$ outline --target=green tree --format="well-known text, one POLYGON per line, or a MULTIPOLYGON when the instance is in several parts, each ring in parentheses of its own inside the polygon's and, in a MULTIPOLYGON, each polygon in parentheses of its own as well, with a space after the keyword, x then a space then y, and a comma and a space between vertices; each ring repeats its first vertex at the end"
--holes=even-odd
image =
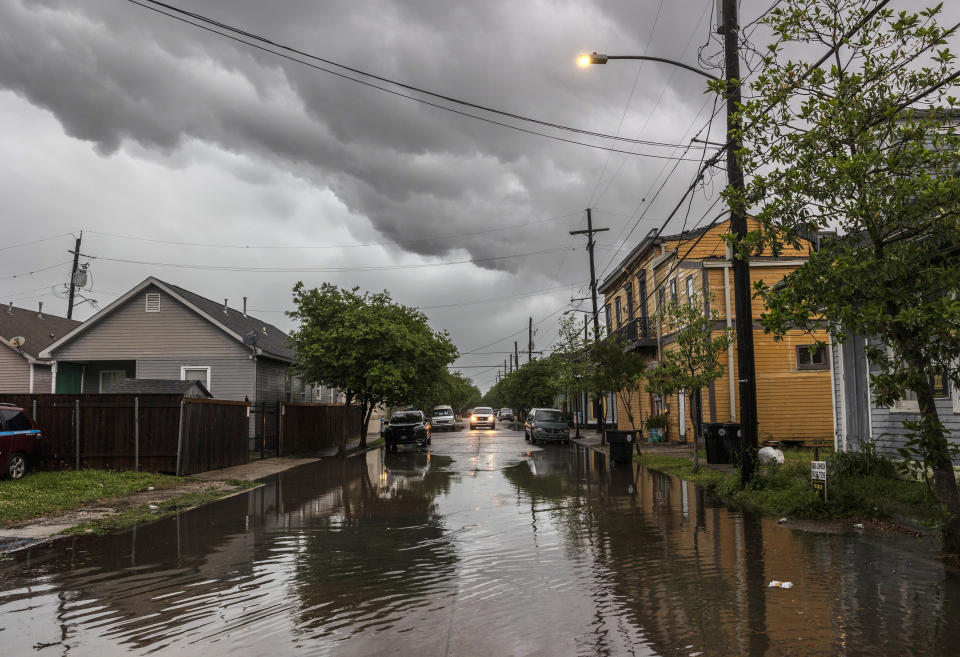
POLYGON ((534 359, 524 364, 518 369, 508 374, 492 387, 483 398, 484 403, 496 407, 509 407, 519 411, 539 407, 551 407, 561 390, 557 382, 556 363, 552 358, 534 359))
POLYGON ((732 340, 732 330, 727 328, 718 331, 713 327, 717 316, 711 317, 705 312, 703 300, 698 293, 691 300, 670 300, 658 314, 665 335, 673 337, 673 343, 663 351, 661 362, 655 371, 652 383, 658 394, 669 395, 677 392, 688 398, 694 438, 693 443, 693 468, 695 472, 699 470, 699 438, 701 434, 702 403, 700 391, 726 372, 722 360, 732 340))
POLYGON ((628 349, 625 340, 618 334, 612 334, 608 338, 590 346, 591 368, 588 378, 590 389, 596 392, 601 398, 605 398, 607 393, 615 393, 623 406, 633 430, 637 430, 637 421, 643 419, 635 417, 633 410, 633 403, 642 388, 648 364, 640 356, 628 349))
POLYGON ((765 18, 777 37, 766 52, 761 70, 752 86, 755 96, 742 106, 744 149, 740 155, 746 173, 753 176, 743 199, 729 194, 730 204, 756 202, 762 229, 752 236, 752 246, 799 244, 799 237, 832 227, 840 232, 779 286, 759 289, 769 309, 760 317, 766 328, 780 334, 794 327, 813 328, 821 317, 827 319, 832 336, 840 343, 853 333, 869 337, 868 357, 879 371, 871 376, 876 404, 888 405, 910 393, 919 401, 919 421, 905 423, 912 436, 906 452, 933 470, 936 494, 944 510, 944 550, 960 554, 960 502, 952 462, 954 455, 935 405, 931 379, 935 371, 946 371, 955 386, 960 384, 956 359, 960 358, 960 221, 960 140, 956 129, 958 114, 956 57, 947 48, 949 33, 937 23, 942 5, 916 12, 875 11, 873 0, 787 0, 765 18), (822 64, 813 60, 827 47, 832 55, 822 64))
MULTIPOLYGON (((393 302, 388 292, 359 294, 358 288, 344 289, 325 282, 320 288, 307 289, 301 282, 292 289, 296 310, 287 314, 300 324, 290 335, 296 355, 295 368, 305 379, 337 388, 343 392, 348 406, 355 402, 361 406, 362 424, 360 446, 365 448, 370 416, 378 404, 399 405, 424 396, 437 379, 447 375, 446 366, 456 358, 457 351, 446 333, 433 331, 422 312, 393 302)), ((346 438, 342 435, 338 454, 345 455, 346 438)))
POLYGON ((480 401, 481 393, 471 380, 458 371, 454 372, 444 372, 433 381, 431 386, 423 391, 419 398, 408 400, 428 413, 437 405, 450 405, 458 414, 467 408, 477 405, 480 401))

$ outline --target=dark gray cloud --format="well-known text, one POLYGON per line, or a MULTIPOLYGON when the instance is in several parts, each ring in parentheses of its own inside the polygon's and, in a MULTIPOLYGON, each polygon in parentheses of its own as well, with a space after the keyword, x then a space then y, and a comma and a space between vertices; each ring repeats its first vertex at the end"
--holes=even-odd
MULTIPOLYGON (((462 349, 484 344, 520 328, 529 314, 540 320, 575 295, 587 273, 581 240, 566 235, 582 217, 541 221, 598 206, 597 220, 612 228, 597 253, 601 266, 617 257, 609 248, 634 220, 630 216, 673 165, 670 161, 617 155, 534 136, 440 110, 295 64, 118 0, 14 0, 0 4, 0 110, 7 126, 2 144, 21 159, 3 164, 0 193, 9 222, 17 221, 25 241, 76 228, 185 241, 256 244, 345 244, 393 242, 385 246, 302 251, 202 249, 89 235, 91 245, 100 255, 152 262, 193 262, 269 267, 408 265, 486 258, 558 248, 561 252, 447 267, 315 275, 202 272, 100 261, 93 266, 104 301, 153 273, 215 298, 251 296, 253 306, 272 312, 284 308, 297 278, 390 289, 403 302, 425 307, 553 288, 550 292, 506 304, 430 310, 435 325, 450 329, 462 349)), ((573 57, 584 50, 630 53, 650 52, 696 64, 697 47, 708 38, 712 0, 573 2, 330 1, 284 0, 275 2, 191 0, 188 8, 336 61, 477 103, 595 131, 625 135, 669 142, 683 141, 707 120, 711 106, 699 78, 649 64, 624 63, 580 71, 573 57)), ((693 162, 681 164, 630 240, 635 240, 664 216, 696 168, 693 162)), ((34 247, 9 251, 3 272, 15 273, 62 258, 64 241, 53 251, 34 247)), ((2 282, 4 292, 32 300, 47 277, 2 282)), ((539 326, 538 346, 548 346, 553 322, 539 326)), ((761 12, 764 2, 743 2, 744 16, 761 12)), ((628 149, 668 155, 668 149, 620 144, 628 149)), ((593 139, 516 124, 594 143, 593 139)), ((692 217, 708 204, 701 194, 692 217)))

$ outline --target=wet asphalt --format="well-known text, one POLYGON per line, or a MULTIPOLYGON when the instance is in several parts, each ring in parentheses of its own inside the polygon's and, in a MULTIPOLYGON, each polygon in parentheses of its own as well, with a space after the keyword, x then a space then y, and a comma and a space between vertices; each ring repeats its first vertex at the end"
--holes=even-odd
POLYGON ((572 445, 533 446, 502 426, 497 429, 434 434, 431 447, 391 453, 379 449, 341 461, 329 459, 268 477, 260 489, 112 536, 70 538, 20 552, 0 564, 0 649, 3 655, 415 655, 685 655, 954 655, 960 653, 960 577, 935 558, 935 542, 914 537, 807 533, 720 507, 693 485, 634 466, 611 467, 603 455, 572 445), (770 580, 791 581, 791 589, 769 588, 770 580))

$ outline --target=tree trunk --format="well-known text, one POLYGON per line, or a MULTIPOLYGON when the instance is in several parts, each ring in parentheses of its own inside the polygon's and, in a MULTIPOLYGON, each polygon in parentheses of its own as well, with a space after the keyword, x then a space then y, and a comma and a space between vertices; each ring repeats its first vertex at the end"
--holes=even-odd
POLYGON ((699 459, 699 438, 701 433, 700 420, 700 410, 701 392, 699 388, 689 393, 691 422, 694 435, 693 438, 693 472, 698 473, 700 468, 699 459))
POLYGON ((369 429, 370 418, 375 407, 375 403, 372 400, 367 403, 366 407, 363 411, 361 431, 361 437, 360 448, 365 449, 367 445, 367 441, 366 441, 369 429))
POLYGON ((347 431, 349 426, 349 410, 352 404, 353 396, 351 393, 345 393, 345 412, 344 423, 340 430, 339 443, 337 457, 344 458, 346 454, 347 431))
POLYGON ((945 514, 942 530, 943 552, 953 555, 960 555, 960 500, 948 442, 935 405, 932 387, 928 383, 916 391, 921 414, 920 427, 920 438, 924 455, 933 472, 937 499, 945 514))

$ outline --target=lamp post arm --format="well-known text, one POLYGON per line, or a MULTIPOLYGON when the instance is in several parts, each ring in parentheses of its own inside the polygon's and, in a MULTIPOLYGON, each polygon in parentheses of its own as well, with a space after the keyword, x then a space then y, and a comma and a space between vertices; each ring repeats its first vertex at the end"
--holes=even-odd
POLYGON ((675 66, 680 67, 698 74, 711 80, 720 80, 721 78, 703 70, 693 66, 684 63, 669 59, 653 56, 636 55, 624 56, 619 56, 609 55, 604 57, 609 60, 617 59, 640 60, 652 61, 670 64, 675 66))

